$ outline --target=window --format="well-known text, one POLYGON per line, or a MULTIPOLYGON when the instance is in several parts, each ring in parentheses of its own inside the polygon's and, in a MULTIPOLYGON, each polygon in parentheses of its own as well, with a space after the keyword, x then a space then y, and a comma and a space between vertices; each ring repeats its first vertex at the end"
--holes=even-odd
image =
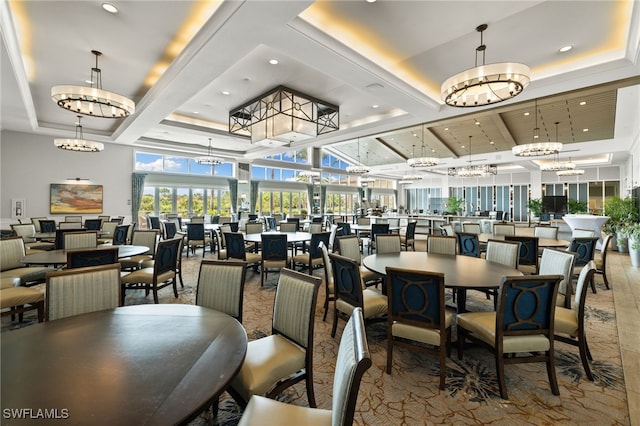
POLYGON ((203 165, 197 163, 190 157, 185 157, 170 155, 155 154, 140 152, 135 152, 135 170, 140 171, 148 171, 166 173, 187 174, 205 176, 214 176, 233 177, 234 173, 233 163, 227 162, 217 166, 203 165))

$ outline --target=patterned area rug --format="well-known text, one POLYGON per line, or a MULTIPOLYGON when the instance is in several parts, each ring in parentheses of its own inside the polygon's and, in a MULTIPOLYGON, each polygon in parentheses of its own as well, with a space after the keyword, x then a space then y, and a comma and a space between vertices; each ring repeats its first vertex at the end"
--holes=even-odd
MULTIPOLYGON (((591 382, 586 377, 581 364, 577 348, 558 342, 556 346, 556 367, 560 396, 551 393, 544 364, 528 364, 506 365, 505 370, 509 400, 500 399, 496 377, 494 358, 488 351, 478 347, 465 348, 463 360, 458 360, 455 344, 447 361, 446 389, 438 390, 439 365, 435 358, 402 348, 395 348, 392 373, 386 375, 386 324, 378 323, 367 327, 367 334, 373 365, 365 374, 361 385, 354 423, 359 425, 474 424, 570 424, 591 425, 614 424, 626 425, 630 423, 618 342, 612 291, 605 290, 601 280, 596 277, 598 293, 594 295, 589 289, 586 327, 593 360, 591 365, 595 380, 591 382)), ((344 322, 340 319, 336 338, 330 338, 332 316, 330 311, 326 323, 322 320, 325 291, 321 288, 316 309, 314 359, 314 385, 318 407, 330 409, 336 354, 344 322)), ((278 274, 270 274, 264 287, 260 288, 260 275, 249 270, 245 289, 244 322, 250 340, 269 334, 272 311, 278 274)), ((179 298, 175 299, 169 287, 160 291, 160 302, 194 304, 200 256, 183 260, 184 289, 179 287, 179 298)), ((243 411, 226 393, 221 396, 218 416, 214 419, 208 411, 193 421, 191 425, 236 425, 243 411)), ((306 391, 302 383, 283 392, 278 399, 293 404, 307 406, 306 391)), ((482 293, 470 291, 467 302, 470 310, 492 310, 494 305, 482 293)), ((23 324, 12 323, 7 317, 2 319, 2 333, 35 323, 35 316, 28 315, 23 324)), ((152 296, 147 297, 141 292, 127 293, 126 304, 153 303, 152 296)), ((285 419, 265 419, 264 425, 286 424, 285 419)), ((323 273, 316 271, 314 275, 322 277, 323 273)))

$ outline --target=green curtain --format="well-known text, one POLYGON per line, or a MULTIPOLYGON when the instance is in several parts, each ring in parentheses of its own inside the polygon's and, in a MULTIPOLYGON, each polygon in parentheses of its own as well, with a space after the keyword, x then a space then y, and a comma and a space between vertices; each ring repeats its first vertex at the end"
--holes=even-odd
POLYGON ((250 209, 249 213, 251 214, 255 214, 257 209, 257 202, 259 193, 258 190, 260 181, 252 180, 250 182, 250 209))
POLYGON ((367 201, 371 206, 372 198, 371 200, 372 194, 372 189, 374 188, 367 187, 366 190, 367 197, 367 201))
POLYGON ((324 214, 325 210, 327 189, 326 185, 321 185, 320 190, 320 214, 324 214))
POLYGON ((307 184, 308 200, 308 209, 309 214, 313 214, 313 204, 314 188, 313 184, 307 184))
POLYGON ((238 189, 238 183, 237 179, 228 179, 229 190, 230 194, 230 201, 232 210, 231 214, 237 214, 238 212, 238 199, 237 195, 238 189))
POLYGON ((134 229, 138 223, 138 215, 140 208, 144 189, 144 185, 146 177, 146 174, 136 173, 132 173, 132 197, 131 201, 132 209, 132 224, 134 224, 134 229))

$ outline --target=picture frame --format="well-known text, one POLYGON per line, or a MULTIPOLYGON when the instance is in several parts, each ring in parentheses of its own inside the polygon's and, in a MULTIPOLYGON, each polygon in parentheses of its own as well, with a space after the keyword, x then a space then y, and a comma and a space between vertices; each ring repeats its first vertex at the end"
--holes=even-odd
POLYGON ((83 184, 56 184, 52 183, 50 186, 50 214, 99 214, 103 212, 103 185, 83 184))
POLYGON ((20 219, 26 217, 26 199, 11 199, 11 219, 20 219))

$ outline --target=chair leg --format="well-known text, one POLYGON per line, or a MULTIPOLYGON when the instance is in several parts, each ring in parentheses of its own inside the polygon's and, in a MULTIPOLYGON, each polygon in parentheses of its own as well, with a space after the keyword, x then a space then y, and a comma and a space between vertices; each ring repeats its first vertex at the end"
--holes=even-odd
POLYGON ((44 320, 44 301, 39 301, 41 302, 37 302, 36 307, 37 305, 37 312, 38 322, 43 322, 44 320))
POLYGON ((593 274, 590 281, 591 288, 593 293, 596 294, 597 292, 595 284, 595 280, 593 274))
POLYGON ((317 407, 313 385, 313 377, 310 371, 306 371, 307 376, 305 382, 306 380, 306 387, 308 398, 309 406, 312 408, 317 408, 317 407))
POLYGON ((325 298, 324 307, 323 322, 327 321, 326 320, 329 304, 329 295, 327 294, 325 298))
POLYGON ((582 335, 584 336, 579 336, 578 344, 580 355, 581 361, 587 377, 590 381, 594 381, 594 380, 589 364, 589 359, 591 359, 586 340, 586 336, 582 335))
POLYGON ((551 350, 546 352, 547 358, 547 371, 551 387, 552 392, 555 396, 560 394, 557 382, 555 368, 555 358, 553 350, 551 350))
MULTIPOLYGON (((157 285, 154 284, 153 287, 153 296, 154 302, 155 304, 159 304, 158 292, 157 285)), ((147 295, 149 291, 147 288, 147 295)))
POLYGON ((460 360, 462 360, 463 356, 463 352, 465 336, 465 330, 461 327, 458 326, 457 328, 458 358, 460 360))
MULTIPOLYGON (((504 362, 503 353, 496 353, 496 369, 501 397, 506 400, 508 399, 508 394, 507 394, 505 377, 504 372, 504 362)), ((548 371, 549 373, 549 368, 548 371)))
POLYGON ((331 337, 335 337, 336 332, 337 328, 338 314, 337 308, 334 307, 334 313, 333 322, 332 326, 331 337))

